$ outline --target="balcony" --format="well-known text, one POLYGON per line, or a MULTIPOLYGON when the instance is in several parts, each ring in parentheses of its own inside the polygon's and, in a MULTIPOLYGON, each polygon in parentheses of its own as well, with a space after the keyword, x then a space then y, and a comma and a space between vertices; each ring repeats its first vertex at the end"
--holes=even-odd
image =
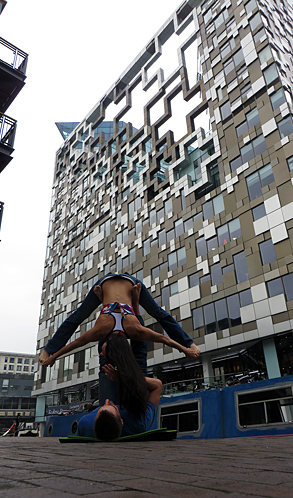
POLYGON ((4 113, 16 97, 24 85, 26 77, 25 74, 27 65, 28 55, 24 52, 0 37, 0 112, 4 113))
POLYGON ((13 148, 17 122, 13 119, 4 114, 0 113, 0 173, 7 165, 12 159, 11 155, 15 148, 13 148))

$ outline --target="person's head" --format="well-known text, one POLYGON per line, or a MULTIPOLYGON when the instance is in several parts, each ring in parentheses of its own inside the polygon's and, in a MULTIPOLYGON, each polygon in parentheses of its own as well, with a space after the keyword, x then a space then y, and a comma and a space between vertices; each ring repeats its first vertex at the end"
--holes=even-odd
POLYGON ((123 421, 121 417, 118 409, 113 402, 107 399, 102 407, 100 407, 97 413, 94 424, 94 431, 95 435, 98 439, 105 440, 110 440, 115 439, 120 437, 122 430, 123 425, 123 421))
POLYGON ((104 354, 108 363, 117 368, 118 380, 118 398, 119 406, 129 411, 138 416, 146 410, 147 404, 148 392, 145 378, 133 354, 130 346, 125 336, 118 334, 112 334, 108 339, 105 347, 104 348, 104 354))

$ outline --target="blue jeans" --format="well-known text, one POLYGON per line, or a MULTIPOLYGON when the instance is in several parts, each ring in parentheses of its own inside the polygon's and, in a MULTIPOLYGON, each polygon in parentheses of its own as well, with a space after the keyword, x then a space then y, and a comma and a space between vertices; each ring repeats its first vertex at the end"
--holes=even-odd
POLYGON ((125 276, 136 284, 140 282, 141 286, 140 300, 139 304, 144 308, 147 313, 157 320, 170 337, 172 339, 186 347, 190 347, 193 341, 171 315, 161 308, 157 304, 143 283, 134 277, 127 274, 115 274, 109 273, 97 281, 91 289, 82 303, 61 325, 45 347, 45 349, 49 354, 53 354, 60 349, 66 344, 80 324, 90 316, 101 303, 101 302, 95 294, 93 289, 97 285, 101 285, 104 279, 108 276, 112 275, 124 277, 125 276))

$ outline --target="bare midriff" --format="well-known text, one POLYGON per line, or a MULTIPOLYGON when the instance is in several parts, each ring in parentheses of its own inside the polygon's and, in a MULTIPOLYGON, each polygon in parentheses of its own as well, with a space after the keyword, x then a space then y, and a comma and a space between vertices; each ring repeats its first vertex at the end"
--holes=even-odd
POLYGON ((108 280, 107 280, 102 283, 103 299, 103 304, 108 304, 116 302, 124 304, 128 304, 132 306, 132 290, 133 284, 128 280, 121 278, 116 278, 114 277, 108 280))

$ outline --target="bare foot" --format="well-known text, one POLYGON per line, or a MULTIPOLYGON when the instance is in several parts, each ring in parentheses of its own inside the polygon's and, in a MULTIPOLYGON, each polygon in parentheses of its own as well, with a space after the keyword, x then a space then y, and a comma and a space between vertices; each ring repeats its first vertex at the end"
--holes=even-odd
POLYGON ((48 352, 47 354, 47 351, 44 349, 40 355, 39 358, 39 362, 42 364, 46 363, 45 362, 49 357, 50 356, 48 352))
POLYGON ((187 349, 190 353, 190 356, 188 357, 196 357, 200 355, 200 350, 193 342, 188 349, 187 347, 187 349))
POLYGON ((103 298, 103 294, 101 286, 95 286, 94 288, 94 292, 95 294, 101 302, 102 304, 103 298))
POLYGON ((132 306, 134 311, 136 315, 139 315, 139 303, 141 288, 141 284, 139 283, 132 287, 132 306))

